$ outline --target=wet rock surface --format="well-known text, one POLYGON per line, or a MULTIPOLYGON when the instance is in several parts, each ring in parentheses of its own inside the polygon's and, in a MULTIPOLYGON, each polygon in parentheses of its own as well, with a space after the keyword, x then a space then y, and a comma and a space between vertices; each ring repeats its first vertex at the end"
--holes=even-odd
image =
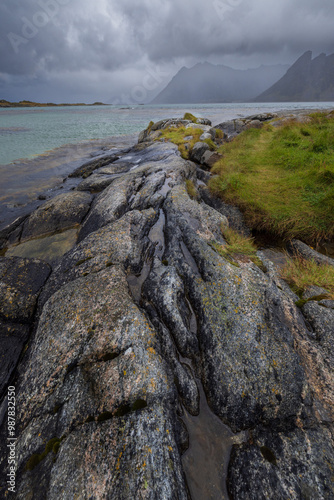
POLYGON ((67 229, 76 225, 80 224, 89 209, 92 198, 88 193, 71 192, 73 193, 65 193, 57 196, 44 204, 31 214, 24 223, 20 240, 23 241, 35 237, 50 234, 67 229))
MULTIPOLYGON (((333 305, 318 289, 308 289, 302 308, 296 305, 298 298, 281 278, 274 252, 258 252, 261 268, 247 258, 237 262, 222 256, 216 247, 225 244, 220 227, 229 226, 249 235, 239 211, 213 198, 204 185, 210 174, 180 156, 174 144, 148 141, 150 136, 174 121, 166 119, 141 135, 141 143, 104 166, 91 162, 75 174, 85 178, 65 210, 82 224, 77 244, 51 267, 33 259, 0 258, 0 302, 1 352, 2 414, 0 463, 1 475, 0 496, 5 498, 7 465, 6 383, 10 380, 17 390, 16 491, 12 498, 57 499, 87 498, 116 499, 198 499, 207 490, 212 498, 265 499, 333 498, 334 445, 333 440, 333 305), (196 450, 209 450, 211 474, 203 474, 203 461, 196 460, 196 450), (196 200, 189 197, 185 181, 189 179, 197 190, 196 200), (103 190, 94 197, 84 191, 103 190), (203 441, 197 449, 195 439, 203 441), (103 188, 106 177, 109 185, 103 188)), ((47 230, 58 231, 59 205, 46 203, 12 229, 20 234, 35 234, 33 223, 48 213, 47 230)))
POLYGON ((25 344, 28 339, 33 320, 39 294, 51 271, 50 266, 44 262, 35 259, 7 258, 0 257, 0 341, 1 345, 0 356, 0 390, 2 394, 16 366, 25 344))

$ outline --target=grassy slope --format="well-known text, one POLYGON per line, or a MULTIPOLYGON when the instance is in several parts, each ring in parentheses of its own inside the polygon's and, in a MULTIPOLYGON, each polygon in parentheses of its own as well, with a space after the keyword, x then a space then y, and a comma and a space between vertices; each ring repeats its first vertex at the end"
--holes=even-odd
POLYGON ((242 133, 232 142, 223 147, 224 158, 215 165, 213 172, 219 175, 210 182, 211 190, 225 200, 236 204, 243 208, 246 219, 252 227, 269 231, 287 238, 297 237, 312 243, 324 238, 332 239, 334 235, 334 113, 330 119, 322 114, 313 114, 310 123, 298 123, 292 122, 277 128, 268 125, 261 129, 251 129, 242 133))

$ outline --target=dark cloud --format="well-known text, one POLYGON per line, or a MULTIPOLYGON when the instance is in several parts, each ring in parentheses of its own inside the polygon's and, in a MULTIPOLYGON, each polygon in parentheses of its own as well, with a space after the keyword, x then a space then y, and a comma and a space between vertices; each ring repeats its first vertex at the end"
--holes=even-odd
POLYGON ((50 101, 57 95, 62 100, 94 100, 126 93, 139 94, 139 87, 144 88, 149 99, 170 79, 179 67, 206 60, 238 67, 251 67, 260 64, 291 63, 306 50, 311 49, 316 56, 319 52, 334 53, 333 23, 334 19, 334 2, 330 0, 282 0, 278 3, 271 0, 190 0, 144 0, 140 2, 133 0, 89 0, 2 0, 0 7, 0 98, 22 98, 22 89, 31 94, 44 95, 50 101), (160 74, 154 77, 149 75, 155 70, 160 74))

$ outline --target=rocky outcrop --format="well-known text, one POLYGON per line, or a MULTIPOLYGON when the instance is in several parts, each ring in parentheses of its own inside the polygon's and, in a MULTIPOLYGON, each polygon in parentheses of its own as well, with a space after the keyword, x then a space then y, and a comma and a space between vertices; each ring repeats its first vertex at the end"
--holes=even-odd
POLYGON ((33 320, 39 294, 51 271, 50 266, 44 262, 35 259, 7 258, 0 257, 0 338, 1 346, 0 357, 1 361, 0 376, 0 394, 2 394, 16 366, 24 346, 28 339, 33 320))
MULTIPOLYGON (((258 252, 260 268, 245 256, 223 257, 218 250, 225 242, 220 228, 230 225, 248 234, 239 211, 213 198, 202 183, 208 174, 191 161, 181 159, 175 145, 162 142, 151 143, 147 141, 136 146, 102 171, 112 177, 110 184, 95 197, 81 225, 77 244, 58 261, 47 280, 49 267, 38 261, 24 260, 24 266, 39 266, 39 279, 26 300, 20 299, 20 310, 10 309, 9 300, 3 300, 3 319, 9 322, 31 322, 29 343, 10 379, 17 391, 16 492, 12 498, 57 499, 83 498, 127 499, 131 498, 164 499, 188 499, 193 489, 192 478, 201 473, 195 467, 190 474, 184 458, 192 454, 194 433, 190 431, 189 422, 200 422, 204 406, 207 417, 227 427, 226 436, 209 445, 219 452, 210 465, 219 479, 210 489, 215 498, 227 498, 226 487, 233 498, 280 498, 332 498, 334 491, 331 480, 334 457, 333 430, 333 361, 330 348, 333 333, 330 326, 334 309, 330 300, 324 305, 311 299, 300 308, 294 303, 299 299, 281 278, 270 253, 258 252), (190 180, 197 192, 197 197, 188 195, 186 180, 190 180), (219 449, 227 450, 223 458, 219 449)), ((6 399, 3 391, 0 465, 2 477, 6 478, 6 399)), ((4 257, 1 261, 2 276, 14 276, 11 266, 21 263, 4 257)), ((3 278, 6 293, 14 297, 11 278, 3 278)), ((207 438, 205 426, 196 432, 204 443, 207 438)), ((3 497, 8 486, 4 480, 0 490, 3 497)))
POLYGON ((80 224, 89 209, 92 200, 91 196, 86 193, 73 192, 61 194, 52 199, 44 204, 32 213, 23 224, 22 232, 20 238, 21 241, 35 237, 51 234, 73 227, 80 224))
POLYGON ((223 122, 214 127, 223 131, 229 139, 234 137, 241 133, 241 132, 250 128, 261 128, 264 123, 278 118, 278 113, 263 113, 259 114, 253 115, 243 118, 236 119, 223 122))

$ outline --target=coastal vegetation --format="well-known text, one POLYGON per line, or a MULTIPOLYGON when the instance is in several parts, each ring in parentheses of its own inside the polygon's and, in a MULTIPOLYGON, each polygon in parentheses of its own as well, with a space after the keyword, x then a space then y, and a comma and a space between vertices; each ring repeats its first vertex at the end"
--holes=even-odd
POLYGON ((250 129, 243 132, 231 142, 223 145, 220 149, 224 156, 214 165, 212 172, 216 174, 209 183, 211 191, 228 202, 238 205, 243 211, 247 222, 253 228, 266 231, 284 238, 300 238, 309 243, 314 243, 324 239, 333 239, 334 235, 334 113, 313 113, 305 123, 289 121, 282 126, 276 127, 270 123, 259 129, 250 129))
POLYGON ((185 183, 188 195, 191 197, 189 198, 195 199, 199 196, 198 195, 196 188, 194 184, 190 179, 186 179, 185 183))
POLYGON ((311 260, 307 260, 299 256, 288 260, 286 265, 282 268, 281 273, 282 278, 287 281, 293 290, 301 297, 308 286, 317 286, 325 289, 329 292, 327 298, 334 300, 334 266, 324 264, 320 265, 311 260))
POLYGON ((199 141, 200 137, 203 133, 203 130, 194 128, 186 128, 183 126, 178 127, 171 127, 167 129, 162 130, 161 135, 158 140, 162 139, 173 142, 174 144, 178 145, 182 158, 189 159, 189 154, 193 147, 195 143, 199 141))
POLYGON ((230 260, 229 257, 236 258, 234 257, 246 256, 259 267, 262 268, 264 267, 262 262, 256 254, 257 248, 252 237, 247 237, 233 229, 222 224, 221 229, 222 234, 225 240, 225 244, 223 245, 219 244, 215 241, 212 245, 217 252, 228 260, 230 260))
POLYGON ((193 122, 193 123, 197 123, 197 117, 196 117, 191 113, 187 112, 186 114, 185 112, 183 119, 185 120, 189 120, 193 122))

